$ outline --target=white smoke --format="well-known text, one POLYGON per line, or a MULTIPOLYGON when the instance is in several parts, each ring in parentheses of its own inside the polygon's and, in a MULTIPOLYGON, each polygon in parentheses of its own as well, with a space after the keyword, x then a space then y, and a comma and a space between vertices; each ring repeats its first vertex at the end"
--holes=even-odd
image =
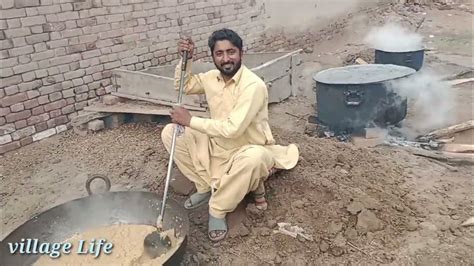
POLYGON ((266 25, 267 29, 284 29, 291 32, 296 31, 298 32, 310 29, 311 30, 316 30, 323 26, 332 19, 356 10, 359 7, 361 0, 270 0, 265 2, 265 7, 267 16, 266 25))
POLYGON ((422 134, 432 130, 448 126, 455 116, 455 96, 449 83, 440 79, 440 75, 428 70, 424 69, 419 72, 406 78, 389 82, 387 87, 399 95, 408 99, 410 107, 409 116, 404 123, 404 133, 411 138, 421 133, 422 134))
POLYGON ((379 50, 390 52, 404 52, 415 51, 423 49, 422 40, 423 42, 423 37, 416 33, 412 32, 405 28, 397 24, 393 23, 389 23, 381 27, 376 27, 371 29, 366 37, 364 41, 368 45, 372 48, 379 50))

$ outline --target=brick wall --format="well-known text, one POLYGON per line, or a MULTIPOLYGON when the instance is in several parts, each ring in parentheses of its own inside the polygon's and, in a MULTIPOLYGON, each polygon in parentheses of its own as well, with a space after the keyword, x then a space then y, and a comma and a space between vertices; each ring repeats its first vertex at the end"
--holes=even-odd
POLYGON ((225 26, 237 30, 245 39, 246 49, 253 50, 260 49, 264 43, 261 37, 264 30, 264 0, 100 0, 0 0, 0 154, 7 152, 66 130, 66 124, 86 106, 100 96, 112 91, 110 70, 116 68, 125 68, 131 70, 139 70, 148 67, 171 62, 177 59, 176 46, 180 33, 191 34, 197 45, 197 58, 206 57, 208 52, 207 39, 211 31, 225 26))

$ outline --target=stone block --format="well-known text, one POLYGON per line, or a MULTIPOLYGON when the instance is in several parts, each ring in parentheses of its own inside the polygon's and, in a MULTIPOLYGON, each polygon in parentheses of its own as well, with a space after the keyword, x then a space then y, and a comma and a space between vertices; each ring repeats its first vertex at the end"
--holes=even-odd
MULTIPOLYGON (((9 49, 10 56, 14 57, 22 55, 30 54, 34 52, 34 47, 31 45, 27 45, 29 46, 18 47, 20 48, 14 48, 10 50, 9 49)), ((19 63, 28 63, 25 61, 23 61, 19 63)))
POLYGON ((22 74, 22 78, 24 82, 29 82, 35 80, 36 76, 35 77, 35 72, 33 71, 25 73, 22 74))
POLYGON ((88 121, 87 128, 90 130, 94 132, 99 131, 105 128, 105 125, 103 120, 97 119, 89 122, 88 121))
POLYGON ((3 97, 5 98, 0 99, 0 107, 8 107, 15 104, 28 100, 28 97, 26 93, 24 92, 20 93, 18 93, 14 95, 3 97))
POLYGON ((2 145, 0 145, 0 155, 13 150, 17 149, 21 147, 21 145, 19 141, 15 141, 2 145))
POLYGON ((12 123, 21 120, 26 119, 31 116, 31 111, 29 110, 23 110, 23 111, 16 113, 11 113, 5 116, 7 123, 12 123))
POLYGON ((35 116, 40 114, 45 113, 44 106, 39 106, 32 109, 32 115, 35 116))
POLYGON ((10 109, 11 108, 6 107, 4 108, 0 108, 0 117, 4 117, 5 116, 11 112, 10 109))
POLYGON ((27 72, 33 71, 38 69, 39 67, 37 62, 32 62, 30 63, 13 67, 13 72, 16 74, 21 74, 27 72))
POLYGON ((102 103, 104 103, 106 105, 113 105, 118 103, 124 100, 121 98, 116 96, 110 95, 104 95, 102 98, 102 103))
POLYGON ((41 132, 47 129, 48 129, 47 124, 47 122, 40 122, 42 123, 37 123, 39 124, 35 125, 36 132, 41 132))
POLYGON ((30 99, 32 100, 25 101, 23 104, 25 109, 31 109, 35 107, 39 106, 38 99, 30 99))
POLYGON ((25 18, 22 18, 21 21, 23 27, 27 27, 31 26, 38 25, 46 23, 46 17, 43 15, 40 15, 36 16, 29 16, 25 18))
POLYGON ((12 142, 12 138, 10 134, 8 134, 6 135, 0 136, 0 145, 2 145, 12 142))
POLYGON ((32 136, 30 136, 20 139, 20 144, 21 146, 25 146, 30 144, 33 143, 33 139, 32 136))
POLYGON ((17 130, 11 134, 12 138, 14 141, 19 140, 26 137, 30 136, 36 132, 34 126, 30 126, 17 130))
POLYGON ((9 134, 15 131, 15 127, 14 124, 8 124, 6 125, 0 126, 0 136, 2 136, 8 134, 9 134))
MULTIPOLYGON (((1 10, 0 11, 0 17, 3 19, 18 18, 22 17, 26 17, 26 13, 25 9, 9 9, 7 10, 3 9, 1 10)), ((2 0, 2 4, 3 2, 3 0, 2 0)))
POLYGON ((52 136, 56 134, 56 130, 55 128, 51 128, 44 131, 37 133, 33 135, 33 141, 38 141, 48 137, 52 136))
POLYGON ((41 34, 36 34, 29 36, 26 37, 26 43, 32 45, 39 43, 46 42, 50 40, 49 34, 47 33, 43 33, 41 34))
POLYGON ((4 90, 5 94, 8 96, 14 95, 18 93, 19 93, 19 87, 16 85, 8 87, 7 86, 4 90))
POLYGON ((14 122, 14 124, 17 130, 21 129, 27 126, 28 124, 27 125, 27 121, 28 120, 24 119, 22 120, 21 120, 14 122))
POLYGON ((44 105, 45 112, 49 112, 50 111, 59 109, 64 107, 68 104, 67 103, 65 99, 63 99, 44 105))
POLYGON ((58 125, 60 126, 56 126, 56 130, 58 134, 67 130, 67 128, 68 130, 67 125, 58 125))
POLYGON ((40 0, 15 0, 15 8, 20 9, 18 8, 31 7, 39 6, 40 4, 40 0))
MULTIPOLYGON (((30 99, 30 94, 28 94, 31 91, 41 87, 43 84, 41 80, 33 80, 35 81, 28 82, 24 82, 20 84, 19 83, 19 88, 20 92, 25 92, 29 95, 28 96, 30 99)), ((37 91, 36 91, 36 92, 40 93, 37 91)), ((35 93, 34 95, 36 95, 35 93)))
POLYGON ((25 108, 24 104, 22 103, 19 103, 15 104, 11 106, 10 105, 11 112, 19 112, 24 110, 25 108))

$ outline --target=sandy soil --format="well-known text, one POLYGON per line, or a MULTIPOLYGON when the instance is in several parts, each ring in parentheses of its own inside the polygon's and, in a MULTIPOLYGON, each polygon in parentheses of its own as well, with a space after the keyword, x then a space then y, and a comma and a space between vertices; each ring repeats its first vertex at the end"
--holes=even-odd
MULTIPOLYGON (((207 215, 205 207, 189 214, 191 226, 189 246, 185 262, 192 265, 246 265, 371 264, 470 265, 474 263, 472 256, 474 229, 458 226, 472 215, 472 166, 452 166, 413 155, 405 151, 384 147, 367 149, 329 139, 314 138, 304 134, 304 117, 314 112, 313 97, 299 97, 271 106, 271 122, 275 137, 282 144, 297 143, 301 150, 301 160, 295 169, 275 175, 267 183, 269 209, 263 213, 245 202, 229 218, 231 229, 228 237, 223 243, 211 244, 207 237, 207 215), (274 232, 281 221, 302 227, 313 239, 295 238, 274 232)), ((87 195, 84 184, 88 174, 103 174, 109 176, 113 182, 112 190, 146 190, 161 193, 168 157, 160 140, 161 127, 153 124, 133 124, 83 137, 67 132, 0 157, 1 238, 36 214, 70 200, 87 195)), ((337 30, 331 37, 315 45, 314 53, 305 55, 305 73, 302 82, 311 83, 306 76, 321 69, 344 64, 349 56, 367 52, 349 27, 345 31, 337 30)), ((459 28, 471 13, 459 10, 434 10, 424 10, 431 20, 424 22, 440 31, 435 34, 444 36, 454 42, 458 39, 451 29, 454 18, 448 24, 443 22, 447 13, 456 14, 459 28)), ((412 10, 402 7, 395 10, 377 10, 367 15, 367 19, 378 18, 374 23, 380 22, 385 13, 416 20, 412 10)), ((426 62, 441 65, 451 65, 445 70, 456 73, 464 67, 452 57, 449 62, 429 54, 426 62)), ((472 105, 472 98, 464 97, 459 108, 469 114, 467 107, 472 105)), ((449 50, 450 54, 466 55, 465 45, 459 44, 462 49, 449 50)), ((175 193, 171 196, 182 203, 184 196, 175 193)), ((422 29, 422 34, 430 34, 430 30, 422 29)), ((467 94, 469 86, 460 88, 467 94)), ((448 53, 444 50, 436 52, 442 55, 448 53)), ((362 16, 352 15, 360 21, 362 16)))

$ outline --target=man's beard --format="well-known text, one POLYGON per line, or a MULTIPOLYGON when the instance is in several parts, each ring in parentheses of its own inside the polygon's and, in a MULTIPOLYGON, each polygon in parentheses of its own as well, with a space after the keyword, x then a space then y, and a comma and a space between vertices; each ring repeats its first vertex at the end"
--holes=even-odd
POLYGON ((228 68, 219 65, 214 62, 214 63, 216 67, 221 73, 224 76, 228 77, 232 77, 237 73, 241 66, 241 61, 239 61, 235 63, 230 63, 228 64, 232 66, 228 68))

